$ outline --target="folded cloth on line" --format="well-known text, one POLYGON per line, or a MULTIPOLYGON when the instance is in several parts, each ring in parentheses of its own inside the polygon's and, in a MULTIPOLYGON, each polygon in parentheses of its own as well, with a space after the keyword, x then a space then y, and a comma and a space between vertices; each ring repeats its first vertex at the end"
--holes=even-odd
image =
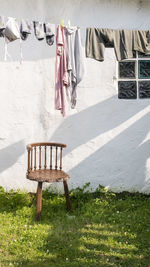
POLYGON ((20 35, 22 40, 26 40, 28 37, 30 33, 31 35, 31 23, 28 22, 30 21, 22 19, 21 21, 20 28, 20 35))
POLYGON ((4 32, 6 25, 5 24, 5 20, 4 16, 0 16, 0 37, 4 37, 4 32))
POLYGON ((20 35, 19 26, 17 20, 15 18, 9 17, 7 22, 6 25, 4 32, 4 36, 7 43, 11 42, 17 39, 20 39, 20 35))
POLYGON ((45 38, 45 34, 44 30, 43 23, 38 21, 33 21, 34 28, 34 32, 36 37, 39 41, 43 40, 45 38))
POLYGON ((50 23, 44 23, 44 33, 45 31, 46 40, 47 44, 51 46, 51 44, 52 46, 54 42, 55 30, 55 25, 50 23))
POLYGON ((15 18, 9 17, 7 21, 5 31, 4 29, 5 45, 5 60, 7 60, 8 55, 11 59, 11 57, 8 53, 7 44, 18 39, 20 40, 20 57, 21 61, 19 62, 22 62, 22 57, 23 59, 22 55, 21 40, 19 26, 17 20, 15 18))

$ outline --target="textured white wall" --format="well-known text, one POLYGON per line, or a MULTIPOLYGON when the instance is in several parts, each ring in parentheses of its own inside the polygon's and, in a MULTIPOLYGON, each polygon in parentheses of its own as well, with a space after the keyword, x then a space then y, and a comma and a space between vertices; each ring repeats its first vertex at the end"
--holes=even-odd
MULTIPOLYGON (((115 191, 127 190, 131 191, 150 192, 150 121, 150 113, 149 100, 118 100, 114 78, 116 70, 116 63, 113 49, 106 49, 105 60, 102 64, 91 59, 84 58, 85 64, 85 76, 78 89, 78 102, 75 110, 69 110, 66 118, 62 118, 59 112, 54 110, 54 82, 55 60, 55 46, 49 48, 44 41, 38 42, 33 35, 23 45, 24 62, 21 66, 18 61, 19 57, 19 41, 9 44, 9 53, 14 57, 12 61, 4 62, 4 44, 1 38, 0 43, 0 125, 0 185, 8 189, 19 188, 34 191, 36 187, 36 183, 29 181, 25 178, 27 157, 26 156, 26 144, 38 141, 57 141, 67 143, 68 146, 64 155, 64 169, 69 172, 71 178, 69 183, 70 187, 81 186, 89 181, 93 189, 101 184, 115 191)), ((108 0, 94 0, 80 1, 58 0, 54 1, 48 0, 25 0, 4 1, 0 0, 1 14, 19 18, 38 19, 58 24, 64 18, 66 23, 69 19, 72 25, 78 25, 82 27, 81 31, 84 54, 85 36, 85 28, 89 26, 94 27, 127 28, 150 29, 150 1, 108 0)), ((55 189, 62 189, 61 185, 55 185, 55 189)))

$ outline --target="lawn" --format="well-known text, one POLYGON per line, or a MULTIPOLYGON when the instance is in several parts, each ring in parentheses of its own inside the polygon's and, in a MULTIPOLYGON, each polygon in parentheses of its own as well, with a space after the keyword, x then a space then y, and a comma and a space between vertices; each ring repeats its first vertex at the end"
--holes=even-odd
POLYGON ((121 194, 116 194, 106 191, 100 186, 95 193, 90 193, 86 188, 78 188, 71 192, 72 212, 67 214, 65 207, 65 200, 63 196, 54 194, 47 191, 43 191, 43 208, 41 222, 37 223, 35 219, 35 195, 19 192, 6 192, 0 187, 0 267, 6 266, 43 267, 74 267, 119 266, 130 267, 145 266, 150 266, 150 197, 142 194, 130 194, 125 192, 121 194))

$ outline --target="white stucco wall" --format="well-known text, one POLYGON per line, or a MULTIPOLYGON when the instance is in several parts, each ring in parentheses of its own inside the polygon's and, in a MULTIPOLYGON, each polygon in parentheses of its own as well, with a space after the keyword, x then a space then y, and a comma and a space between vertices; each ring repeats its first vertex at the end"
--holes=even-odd
MULTIPOLYGON (((115 191, 138 191, 150 194, 150 100, 118 100, 115 82, 116 63, 113 49, 106 49, 105 61, 101 63, 84 57, 85 65, 85 76, 78 89, 78 102, 75 110, 69 110, 66 118, 62 117, 59 112, 54 110, 54 94, 55 46, 49 48, 44 41, 38 43, 33 34, 23 45, 24 62, 21 66, 18 61, 19 57, 19 41, 9 44, 9 53, 14 57, 12 61, 4 62, 4 44, 1 38, 0 43, 0 149, 0 185, 7 189, 18 188, 32 191, 36 190, 36 183, 29 181, 25 178, 27 158, 26 151, 26 144, 39 141, 59 141, 67 144, 67 148, 64 154, 64 168, 71 176, 69 187, 81 186, 89 181, 93 189, 100 184, 106 186, 115 191)), ((10 0, 4 1, 0 0, 1 14, 18 18, 27 18, 31 20, 38 20, 47 21, 57 24, 63 19, 67 22, 71 20, 71 25, 81 25, 83 52, 85 43, 85 27, 127 28, 150 29, 150 1, 122 0, 93 0, 81 1, 57 0, 53 1, 49 0, 10 0)), ((62 189, 61 185, 56 185, 56 189, 62 189)))

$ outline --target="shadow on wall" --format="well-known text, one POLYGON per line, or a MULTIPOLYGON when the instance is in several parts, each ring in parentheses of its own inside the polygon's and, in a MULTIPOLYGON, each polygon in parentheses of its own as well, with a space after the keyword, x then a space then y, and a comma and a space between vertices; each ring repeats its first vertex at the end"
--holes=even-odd
MULTIPOLYGON (((150 119, 150 113, 148 113, 124 130, 115 137, 112 136, 105 145, 101 146, 97 144, 98 150, 86 158, 69 171, 70 176, 75 176, 79 173, 80 177, 76 177, 78 178, 87 176, 88 181, 91 180, 91 182, 97 184, 98 182, 105 186, 109 186, 112 188, 118 188, 126 190, 136 189, 145 190, 150 190, 149 185, 149 180, 146 176, 146 162, 149 157, 150 145, 150 141, 143 142, 150 129, 149 123, 150 119)), ((57 140, 64 142, 68 145, 67 152, 64 151, 64 155, 72 151, 81 145, 85 144, 89 141, 95 138, 101 134, 113 129, 131 118, 150 104, 146 101, 141 102, 129 101, 118 101, 117 97, 112 97, 106 100, 65 119, 64 121, 52 136, 51 140, 57 140)), ((82 178, 80 184, 82 184, 82 178)), ((85 179, 83 183, 85 183, 85 179)))
POLYGON ((146 169, 146 165, 147 161, 150 156, 150 141, 143 142, 146 135, 149 131, 150 112, 143 117, 135 123, 120 134, 94 153, 88 157, 72 169, 70 171, 70 176, 76 173, 80 173, 80 177, 85 176, 85 170, 88 170, 88 175, 91 179, 91 183, 94 177, 100 180, 100 183, 104 185, 109 187, 114 190, 118 188, 122 191, 123 190, 127 190, 131 191, 134 190, 138 190, 142 191, 146 193, 150 192, 150 177, 147 177, 146 169))
POLYGON ((150 104, 146 101, 144 101, 139 104, 135 103, 136 100, 132 101, 133 100, 122 101, 117 99, 115 95, 99 103, 73 115, 66 118, 63 122, 54 133, 51 138, 51 140, 58 140, 64 142, 68 145, 67 152, 64 151, 64 155, 70 152, 81 145, 102 134, 108 131, 113 129, 126 121, 148 106, 150 104))
POLYGON ((25 146, 23 140, 21 140, 17 142, 4 148, 0 150, 0 172, 2 172, 4 171, 16 163, 19 157, 23 154, 25 150, 25 146))

